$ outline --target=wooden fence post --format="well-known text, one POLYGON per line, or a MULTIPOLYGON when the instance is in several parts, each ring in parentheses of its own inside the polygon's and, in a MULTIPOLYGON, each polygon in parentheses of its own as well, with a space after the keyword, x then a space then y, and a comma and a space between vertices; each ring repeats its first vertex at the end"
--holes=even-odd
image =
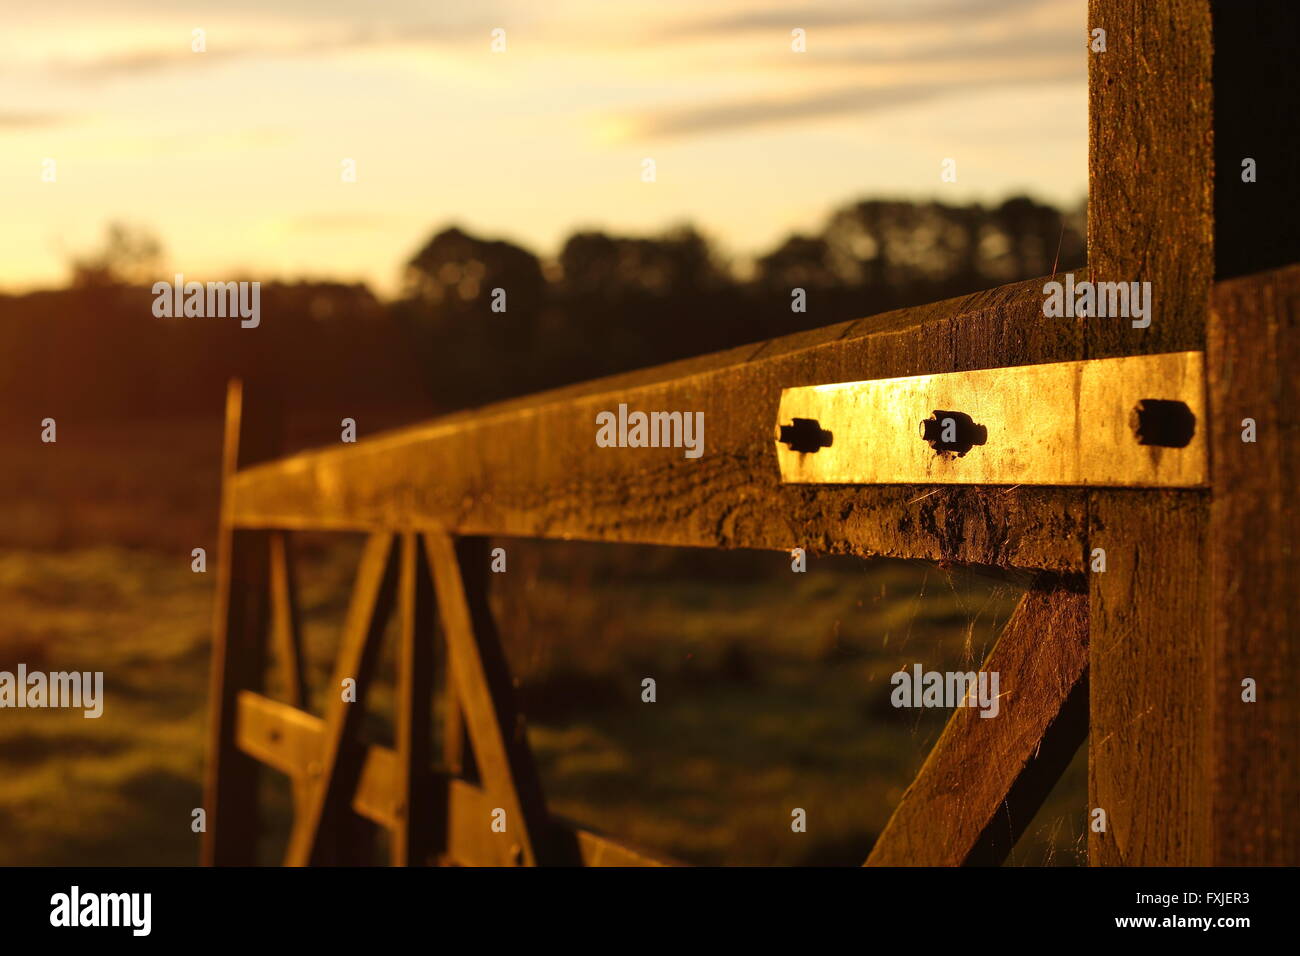
POLYGON ((1216 462, 1214 496, 1210 511, 1213 694, 1202 703, 1214 713, 1213 840, 1215 865, 1300 864, 1300 698, 1294 685, 1300 673, 1300 582, 1295 571, 1300 554, 1300 510, 1295 502, 1300 472, 1300 389, 1295 378, 1300 367, 1300 265, 1289 269, 1218 284, 1212 302, 1208 349, 1211 366, 1210 399, 1215 412, 1211 452, 1216 462), (1254 441, 1244 441, 1253 426, 1254 441))
POLYGON ((217 586, 209 696, 209 740, 204 799, 207 820, 201 855, 203 865, 250 865, 256 863, 258 827, 257 789, 259 763, 239 749, 236 738, 237 695, 241 689, 260 690, 263 685, 270 606, 270 532, 233 527, 233 475, 238 469, 276 456, 283 444, 283 408, 277 395, 260 389, 255 396, 246 396, 241 382, 233 379, 228 386, 223 454, 217 573, 217 586))
MULTIPOLYGON (((1207 357, 1211 439, 1212 486, 1206 491, 1169 492, 1103 491, 1090 495, 1088 548, 1105 551, 1106 571, 1091 574, 1090 856, 1094 864, 1158 865, 1264 861, 1268 856, 1257 838, 1250 853, 1223 842, 1243 819, 1255 835, 1289 829, 1273 796, 1295 793, 1294 749, 1286 772, 1293 781, 1266 797, 1250 783, 1262 784, 1259 728, 1297 734, 1294 704, 1258 705, 1255 736, 1248 738, 1233 700, 1247 669, 1268 675, 1277 691, 1283 680, 1282 662, 1296 653, 1281 607, 1295 607, 1295 594, 1274 577, 1253 602, 1240 589, 1284 556, 1281 540, 1242 533, 1239 482, 1249 472, 1261 511, 1252 520, 1282 529, 1283 435, 1297 421, 1286 405, 1270 340, 1296 313, 1287 318, 1257 322, 1253 337, 1220 335, 1207 357), (1256 406, 1277 428, 1268 447, 1228 441, 1226 420, 1256 406), (1242 651, 1241 630, 1256 626, 1250 652, 1242 651), (1252 756, 1232 758, 1225 748, 1245 748, 1252 756)), ((1240 18, 1254 18, 1268 30, 1286 32, 1275 16, 1294 24, 1295 12, 1272 0, 1234 4, 1208 0, 1090 0, 1088 28, 1106 31, 1106 52, 1090 52, 1090 164, 1089 271, 1093 281, 1151 282, 1148 328, 1118 317, 1083 319, 1087 357, 1206 348, 1213 280, 1240 267, 1243 248, 1256 250, 1262 268, 1279 253, 1259 248, 1278 232, 1261 204, 1239 209, 1241 157, 1251 156, 1276 176, 1294 160, 1282 151, 1284 109, 1268 118, 1250 100, 1294 94, 1294 87, 1257 89, 1247 77, 1286 74, 1283 53, 1244 39, 1240 18), (1244 109, 1262 125, 1249 143, 1231 119, 1244 109)), ((1244 311, 1221 298, 1224 317, 1244 311)))

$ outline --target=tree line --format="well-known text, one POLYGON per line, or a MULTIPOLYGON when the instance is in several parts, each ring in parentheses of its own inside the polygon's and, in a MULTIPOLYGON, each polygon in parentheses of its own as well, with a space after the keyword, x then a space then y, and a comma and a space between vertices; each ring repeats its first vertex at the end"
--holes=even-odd
POLYGON ((228 320, 154 318, 151 280, 165 277, 160 244, 142 231, 113 226, 102 251, 73 260, 67 288, 0 298, 0 394, 7 417, 61 413, 87 417, 169 417, 220 413, 225 381, 233 375, 277 385, 296 407, 410 406, 424 413, 470 406, 535 390, 713 351, 1082 266, 1085 247, 1084 210, 1063 211, 1021 195, 992 206, 868 199, 838 207, 817 233, 792 235, 752 261, 731 261, 689 224, 649 238, 585 231, 572 234, 550 260, 515 244, 448 227, 434 234, 404 265, 400 295, 384 303, 363 285, 324 282, 262 282, 260 326, 253 331, 228 320))

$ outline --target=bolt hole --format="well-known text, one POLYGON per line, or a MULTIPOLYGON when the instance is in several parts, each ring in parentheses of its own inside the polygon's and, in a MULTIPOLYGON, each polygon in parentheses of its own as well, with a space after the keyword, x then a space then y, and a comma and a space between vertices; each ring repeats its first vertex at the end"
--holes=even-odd
POLYGON ((802 453, 814 453, 823 447, 830 447, 833 442, 833 434, 828 430, 822 429, 816 419, 793 418, 791 425, 780 425, 776 441, 787 445, 791 450, 802 453))
POLYGON ((1151 399, 1143 399, 1137 403, 1130 416, 1130 423, 1140 445, 1173 448, 1182 448, 1187 446, 1193 438, 1196 427, 1196 417, 1186 403, 1179 401, 1151 399))
POLYGON ((934 410, 930 419, 920 422, 920 436, 938 453, 952 452, 959 456, 963 456, 975 446, 981 446, 987 443, 987 427, 974 422, 969 415, 958 411, 934 410))

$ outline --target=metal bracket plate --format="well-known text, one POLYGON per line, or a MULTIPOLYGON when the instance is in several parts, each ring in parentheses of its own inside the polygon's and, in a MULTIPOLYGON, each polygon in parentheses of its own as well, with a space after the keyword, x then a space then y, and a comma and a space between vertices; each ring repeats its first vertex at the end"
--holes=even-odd
POLYGON ((1208 483, 1204 365, 1202 352, 1174 353, 1068 362, 792 388, 782 392, 775 438, 782 482, 791 483, 918 484, 1010 484, 1193 488, 1208 483))

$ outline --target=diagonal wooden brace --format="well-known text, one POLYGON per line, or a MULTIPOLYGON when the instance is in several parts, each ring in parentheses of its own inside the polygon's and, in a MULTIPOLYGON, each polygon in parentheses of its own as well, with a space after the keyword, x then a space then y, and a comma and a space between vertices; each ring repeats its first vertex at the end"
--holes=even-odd
POLYGON ((480 826, 501 844, 503 863, 536 866, 547 855, 540 839, 547 829, 545 807, 540 783, 525 736, 523 721, 515 708, 512 682, 488 607, 483 575, 488 563, 485 539, 467 538, 455 541, 444 532, 429 532, 425 539, 435 583, 439 611, 447 645, 452 681, 484 789, 497 802, 493 810, 505 810, 505 832, 491 832, 492 819, 482 819, 480 826))
POLYGON ((393 558, 395 535, 386 531, 371 535, 363 552, 328 699, 325 746, 311 796, 306 802, 306 813, 295 819, 285 858, 286 865, 297 866, 316 865, 323 862, 324 835, 347 808, 362 768, 352 756, 357 750, 352 745, 361 724, 366 693, 371 682, 380 642, 397 583, 393 558), (355 680, 355 701, 345 701, 341 692, 344 680, 355 680))
POLYGON ((1079 586, 1036 587, 1025 594, 981 670, 999 673, 1002 696, 998 717, 985 719, 974 707, 957 708, 913 783, 909 786, 865 863, 872 866, 931 866, 996 865, 1006 857, 1087 734, 1088 594, 1079 586))

